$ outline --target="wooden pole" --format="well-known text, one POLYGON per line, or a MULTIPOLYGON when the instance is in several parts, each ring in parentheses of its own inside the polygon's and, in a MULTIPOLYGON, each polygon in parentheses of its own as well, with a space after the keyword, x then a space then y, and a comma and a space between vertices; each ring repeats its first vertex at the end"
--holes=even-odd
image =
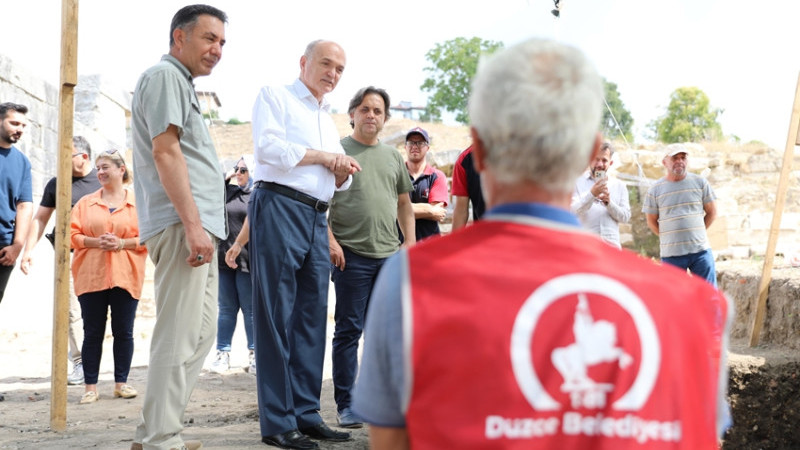
POLYGON ((798 78, 789 129, 777 191, 775 204, 761 278, 758 290, 758 296, 750 332, 750 347, 758 345, 766 310, 766 306, 775 250, 780 228, 780 224, 791 170, 795 146, 800 138, 798 131, 800 124, 800 74, 798 78))
POLYGON ((62 0, 62 30, 60 76, 60 99, 58 129, 58 160, 56 209, 54 289, 53 344, 51 367, 51 405, 50 428, 55 431, 66 431, 67 357, 67 349, 69 318, 69 281, 70 259, 68 230, 70 221, 72 164, 71 164, 74 111, 74 90, 77 80, 78 0, 62 0))

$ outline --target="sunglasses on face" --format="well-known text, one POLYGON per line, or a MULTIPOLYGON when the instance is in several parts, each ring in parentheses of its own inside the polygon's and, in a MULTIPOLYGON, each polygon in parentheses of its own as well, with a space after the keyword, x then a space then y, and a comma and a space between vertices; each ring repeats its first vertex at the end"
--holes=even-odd
POLYGON ((248 172, 248 169, 245 167, 234 167, 233 169, 234 173, 241 173, 243 174, 248 172))

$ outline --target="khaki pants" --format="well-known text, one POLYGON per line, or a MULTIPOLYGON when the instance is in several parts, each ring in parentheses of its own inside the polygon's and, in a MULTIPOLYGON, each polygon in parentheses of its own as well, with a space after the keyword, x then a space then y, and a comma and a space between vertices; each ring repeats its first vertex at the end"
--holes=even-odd
POLYGON ((155 265, 154 280, 156 312, 156 321, 153 331, 150 353, 147 385, 141 415, 141 422, 137 428, 134 440, 142 443, 145 449, 160 449, 179 448, 184 444, 180 434, 183 429, 184 412, 206 357, 213 345, 216 332, 217 319, 218 267, 216 259, 197 268, 192 267, 185 262, 190 253, 185 241, 185 230, 182 224, 174 224, 146 242, 151 260, 155 265))
POLYGON ((81 354, 83 341, 83 326, 81 308, 77 297, 75 294, 72 273, 70 269, 69 284, 69 294, 70 298, 69 309, 69 325, 68 329, 69 343, 69 357, 73 365, 82 364, 82 358, 81 354))

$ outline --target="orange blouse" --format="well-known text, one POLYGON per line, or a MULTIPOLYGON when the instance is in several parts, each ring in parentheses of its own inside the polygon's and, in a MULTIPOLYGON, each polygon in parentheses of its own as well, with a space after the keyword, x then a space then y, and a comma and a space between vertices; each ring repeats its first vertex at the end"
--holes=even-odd
POLYGON ((128 189, 124 204, 111 212, 101 198, 102 189, 83 197, 74 206, 71 213, 71 243, 74 250, 72 265, 72 272, 74 280, 74 289, 76 295, 119 287, 126 290, 134 298, 138 300, 141 295, 145 271, 146 247, 138 244, 139 231, 134 196, 133 192, 128 189), (99 248, 89 248, 84 245, 85 237, 97 238, 109 232, 129 242, 137 242, 137 247, 115 251, 106 251, 99 248))

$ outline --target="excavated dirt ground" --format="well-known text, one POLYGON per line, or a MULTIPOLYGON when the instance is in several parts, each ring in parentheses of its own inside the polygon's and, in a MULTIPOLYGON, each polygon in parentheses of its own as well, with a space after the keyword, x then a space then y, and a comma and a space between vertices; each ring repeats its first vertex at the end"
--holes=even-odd
POLYGON ((800 335, 797 311, 800 294, 800 268, 792 267, 784 262, 783 258, 776 258, 772 272, 765 318, 757 346, 749 347, 753 315, 763 268, 763 261, 722 261, 717 264, 720 287, 735 303, 737 318, 732 331, 733 341, 729 361, 730 373, 729 394, 734 424, 725 437, 723 449, 779 449, 800 448, 800 429, 796 426, 800 419, 800 355, 798 348, 800 335))
POLYGON ((732 408, 734 424, 725 435, 722 449, 787 449, 800 448, 800 431, 797 426, 800 416, 800 362, 797 357, 796 351, 789 354, 784 350, 777 350, 764 347, 754 349, 739 347, 732 350, 741 354, 731 356, 729 396, 732 408))

